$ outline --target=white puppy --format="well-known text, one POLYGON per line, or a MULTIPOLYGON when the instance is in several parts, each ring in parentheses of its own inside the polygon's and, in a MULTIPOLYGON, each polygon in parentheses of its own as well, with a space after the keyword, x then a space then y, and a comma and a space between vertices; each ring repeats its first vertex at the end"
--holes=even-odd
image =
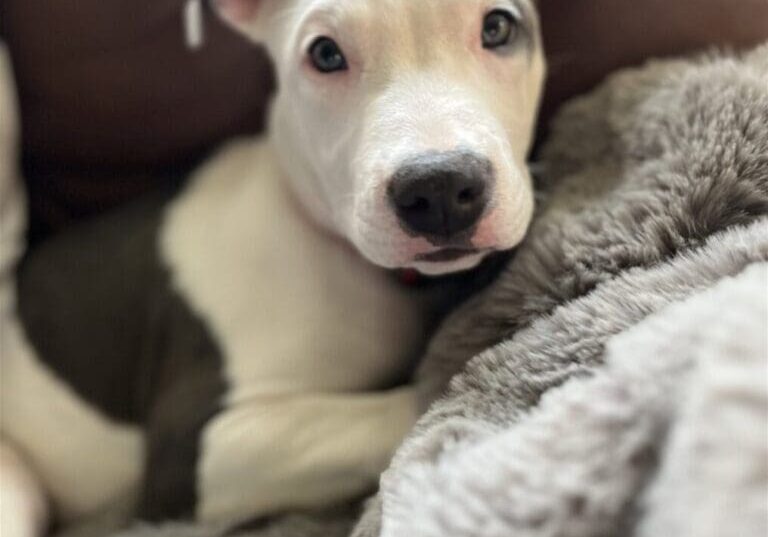
POLYGON ((385 269, 414 269, 433 276, 473 268, 491 252, 510 249, 523 238, 533 213, 533 190, 526 164, 545 69, 535 7, 531 0, 219 0, 214 6, 225 21, 268 50, 276 66, 279 86, 267 139, 234 142, 206 163, 179 192, 82 226, 36 250, 19 270, 19 314, 33 351, 5 355, 2 374, 2 432, 20 448, 63 521, 93 513, 134 486, 139 490, 138 516, 150 521, 192 516, 202 521, 236 521, 291 509, 323 507, 369 492, 393 451, 416 418, 416 390, 412 387, 392 388, 406 379, 423 344, 424 310, 418 293, 402 287, 385 269))

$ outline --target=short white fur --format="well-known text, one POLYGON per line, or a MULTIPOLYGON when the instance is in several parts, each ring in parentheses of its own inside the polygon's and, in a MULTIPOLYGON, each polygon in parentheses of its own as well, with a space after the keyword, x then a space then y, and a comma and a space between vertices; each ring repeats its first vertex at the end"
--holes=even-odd
POLYGON ((533 211, 532 185, 525 167, 543 70, 540 52, 507 59, 478 60, 485 51, 464 45, 477 36, 487 3, 382 0, 359 2, 225 0, 219 4, 227 19, 256 40, 264 41, 276 62, 280 91, 273 106, 269 140, 256 145, 251 142, 233 144, 204 169, 171 210, 161 245, 179 290, 206 321, 223 347, 229 390, 225 410, 206 427, 200 472, 198 518, 207 521, 221 521, 297 508, 313 508, 348 499, 369 489, 415 418, 415 394, 412 389, 379 392, 407 371, 421 330, 419 305, 390 278, 359 257, 358 252, 381 267, 415 267, 432 274, 470 268, 483 257, 426 267, 414 262, 415 254, 430 246, 424 240, 407 237, 399 228, 382 194, 387 180, 402 160, 424 151, 468 148, 491 159, 500 177, 492 210, 478 228, 479 246, 500 249, 512 247, 523 238, 533 211), (330 34, 347 46, 350 73, 329 78, 308 68, 304 51, 317 36, 330 34), (421 24, 425 35, 410 31, 421 24), (454 43, 439 36, 460 36, 454 43), (352 242, 358 253, 343 244, 352 242))
POLYGON ((526 161, 532 138, 545 69, 534 8, 525 0, 423 0, 415 3, 402 0, 367 0, 347 3, 336 0, 219 0, 223 17, 252 39, 264 43, 275 60, 280 89, 273 106, 270 132, 281 168, 303 205, 317 222, 351 242, 369 261, 387 268, 412 267, 429 274, 449 273, 475 266, 484 256, 447 263, 425 263, 417 258, 437 248, 422 238, 409 236, 398 223, 386 197, 386 183, 405 160, 424 152, 458 149, 470 150, 492 161, 498 181, 488 210, 471 241, 478 250, 508 250, 524 238, 533 213, 533 187, 526 161), (494 9, 506 9, 513 13, 523 13, 529 46, 520 46, 516 51, 497 53, 482 48, 481 32, 484 16, 494 9), (348 72, 323 75, 313 71, 306 61, 307 48, 318 35, 336 39, 349 62, 348 72))
MULTIPOLYGON (((433 275, 473 268, 490 250, 507 250, 523 239, 533 213, 532 181, 525 164, 545 68, 533 6, 526 0, 218 0, 217 5, 224 19, 255 41, 263 43, 275 62, 280 90, 273 104, 268 140, 236 142, 223 150, 192 178, 190 186, 170 204, 159 247, 178 291, 209 327, 222 350, 229 389, 222 411, 204 430, 199 468, 197 518, 206 521, 230 521, 297 508, 313 508, 353 498, 372 488, 390 456, 416 418, 415 388, 390 389, 410 372, 423 327, 421 304, 381 268, 414 268, 433 275), (490 207, 478 225, 471 242, 485 252, 453 262, 427 263, 417 260, 435 249, 429 241, 404 233, 385 197, 387 182, 403 161, 425 151, 470 150, 491 160, 497 179, 490 207), (483 17, 494 8, 514 9, 525 17, 532 46, 503 54, 490 53, 479 44, 483 17), (323 76, 307 65, 307 46, 319 35, 328 35, 341 44, 351 68, 342 76, 323 76)), ((43 431, 64 435, 49 416, 36 412, 33 427, 22 427, 23 414, 11 416, 33 464, 59 513, 84 514, 136 484, 144 452, 139 431, 115 426, 90 410, 34 360, 19 337, 15 369, 4 368, 3 399, 22 401, 24 393, 9 389, 10 371, 27 391, 34 389, 55 396, 76 446, 88 442, 103 446, 103 474, 67 467, 46 446, 43 431)), ((34 537, 45 521, 35 508, 42 494, 29 493, 29 479, 16 489, 32 513, 14 537, 34 537)))

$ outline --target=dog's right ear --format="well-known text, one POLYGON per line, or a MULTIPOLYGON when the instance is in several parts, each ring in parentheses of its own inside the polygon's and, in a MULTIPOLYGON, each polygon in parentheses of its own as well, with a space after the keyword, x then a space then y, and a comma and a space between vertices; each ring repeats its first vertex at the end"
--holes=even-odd
POLYGON ((262 42, 266 39, 266 20, 275 8, 274 4, 280 3, 280 0, 211 0, 211 4, 214 10, 226 23, 247 36, 253 41, 262 42))

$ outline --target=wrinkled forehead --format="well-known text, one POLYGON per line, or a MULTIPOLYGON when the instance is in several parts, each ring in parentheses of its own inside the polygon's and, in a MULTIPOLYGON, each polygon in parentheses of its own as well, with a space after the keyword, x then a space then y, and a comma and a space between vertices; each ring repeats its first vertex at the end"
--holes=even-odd
POLYGON ((464 50, 476 44, 480 21, 485 13, 495 8, 505 8, 518 12, 533 37, 538 27, 532 0, 299 0, 295 6, 295 36, 298 46, 303 46, 314 37, 326 35, 338 40, 343 49, 353 56, 364 53, 366 66, 375 66, 377 71, 399 70, 410 67, 422 69, 450 57, 446 52, 457 49, 464 50))

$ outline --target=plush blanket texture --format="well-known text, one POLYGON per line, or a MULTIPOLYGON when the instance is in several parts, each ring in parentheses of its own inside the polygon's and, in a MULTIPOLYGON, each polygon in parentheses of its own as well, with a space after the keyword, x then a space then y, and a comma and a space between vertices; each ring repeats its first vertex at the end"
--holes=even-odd
MULTIPOLYGON (((401 448, 355 528, 356 513, 292 516, 241 533, 253 537, 384 537, 597 537, 719 536, 762 537, 768 534, 768 59, 768 46, 741 57, 714 55, 696 59, 657 63, 615 75, 596 92, 569 105, 560 116, 542 157, 541 212, 527 240, 497 281, 450 317, 430 347, 419 376, 426 402, 450 388, 428 411, 401 448)), ((133 529, 123 537, 209 537, 221 532, 215 528, 170 527, 133 529)))

